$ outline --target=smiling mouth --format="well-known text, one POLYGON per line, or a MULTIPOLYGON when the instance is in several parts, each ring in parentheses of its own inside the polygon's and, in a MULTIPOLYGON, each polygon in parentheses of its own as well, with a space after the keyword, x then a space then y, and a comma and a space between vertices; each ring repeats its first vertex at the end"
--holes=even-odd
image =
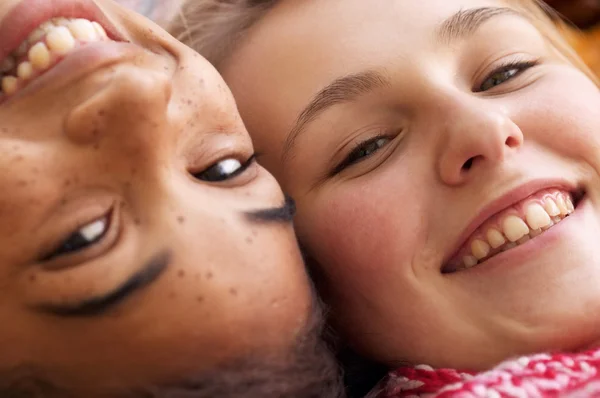
POLYGON ((442 269, 442 273, 447 274, 464 271, 482 264, 500 253, 505 252, 536 238, 572 214, 583 197, 585 192, 571 192, 555 189, 550 190, 543 190, 504 210, 484 222, 466 241, 461 248, 442 269))
POLYGON ((80 18, 59 18, 50 19, 34 29, 24 41, 8 56, 0 62, 0 78, 1 82, 0 99, 12 96, 31 82, 54 67, 72 52, 81 47, 94 42, 113 41, 107 34, 105 29, 98 22, 80 18))

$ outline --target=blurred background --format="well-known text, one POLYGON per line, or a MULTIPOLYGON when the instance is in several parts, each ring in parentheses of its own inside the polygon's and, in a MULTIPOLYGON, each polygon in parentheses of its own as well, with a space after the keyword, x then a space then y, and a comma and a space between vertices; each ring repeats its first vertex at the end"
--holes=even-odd
MULTIPOLYGON (((571 43, 596 74, 600 76, 600 0, 545 0, 548 4, 554 8, 572 25, 565 33, 571 43)), ((160 24, 166 21, 176 12, 181 0, 116 0, 124 5, 138 12, 151 18, 160 24)))

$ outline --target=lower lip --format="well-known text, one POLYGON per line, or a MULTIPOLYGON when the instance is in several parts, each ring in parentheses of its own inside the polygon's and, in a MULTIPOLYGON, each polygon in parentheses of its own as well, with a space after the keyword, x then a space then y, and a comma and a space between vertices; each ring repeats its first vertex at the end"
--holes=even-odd
POLYGON ((32 81, 13 95, 0 102, 0 104, 9 104, 38 90, 45 88, 50 88, 56 91, 70 82, 77 80, 94 71, 114 64, 131 60, 142 53, 146 52, 146 50, 137 45, 126 42, 100 42, 90 43, 74 50, 50 69, 46 72, 32 81))
POLYGON ((582 199, 573 213, 540 235, 514 248, 498 254, 482 263, 468 269, 448 274, 444 276, 455 277, 470 274, 502 272, 533 260, 540 255, 541 252, 550 248, 557 243, 563 240, 564 236, 569 233, 569 228, 577 228, 577 223, 581 221, 590 208, 591 204, 587 197, 582 199))

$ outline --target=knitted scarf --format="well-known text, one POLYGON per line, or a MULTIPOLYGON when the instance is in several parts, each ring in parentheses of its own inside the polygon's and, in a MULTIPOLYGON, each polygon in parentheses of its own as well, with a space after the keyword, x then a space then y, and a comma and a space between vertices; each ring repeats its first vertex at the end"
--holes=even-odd
POLYGON ((389 373, 375 396, 379 398, 398 398, 402 397, 419 398, 437 398, 458 397, 462 398, 539 397, 563 397, 567 398, 584 397, 600 397, 600 349, 576 354, 540 354, 507 361, 488 371, 480 373, 464 372, 451 369, 434 369, 426 365, 400 368, 389 373))

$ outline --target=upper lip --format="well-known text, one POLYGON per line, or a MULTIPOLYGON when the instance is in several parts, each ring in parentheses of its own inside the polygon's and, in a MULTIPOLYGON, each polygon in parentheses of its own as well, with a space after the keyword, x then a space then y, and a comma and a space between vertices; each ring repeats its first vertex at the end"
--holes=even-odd
POLYGON ((28 36, 32 31, 45 21, 55 17, 78 18, 83 18, 95 21, 102 25, 111 39, 118 41, 125 41, 120 34, 93 0, 22 0, 11 9, 0 22, 0 62, 13 52, 28 36))
POLYGON ((545 189, 558 189, 570 192, 577 190, 577 186, 563 180, 535 180, 517 186, 486 205, 483 206, 461 234, 458 239, 450 255, 444 261, 443 266, 463 247, 466 241, 485 221, 501 211, 511 206, 516 204, 534 194, 545 189))

